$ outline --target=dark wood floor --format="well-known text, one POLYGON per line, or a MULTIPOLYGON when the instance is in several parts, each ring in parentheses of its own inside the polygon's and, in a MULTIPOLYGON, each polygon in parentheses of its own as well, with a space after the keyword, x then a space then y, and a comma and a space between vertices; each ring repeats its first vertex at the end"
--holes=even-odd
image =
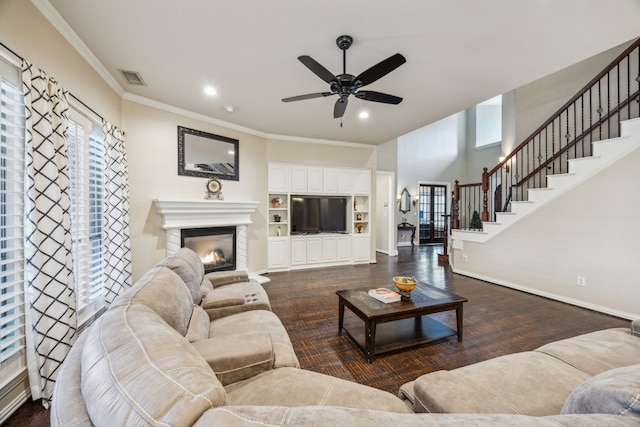
MULTIPOLYGON (((302 368, 346 379, 396 393, 402 384, 426 373, 444 369, 451 369, 509 353, 530 350, 549 342, 605 328, 629 326, 628 321, 462 276, 453 274, 448 266, 438 264, 437 253, 442 246, 401 247, 398 257, 377 256, 377 264, 305 270, 270 274, 271 283, 265 284, 274 312, 279 316, 289 333, 302 368), (421 281, 453 292, 468 299, 464 306, 464 341, 460 344, 455 337, 400 352, 377 356, 372 364, 365 363, 362 353, 347 336, 337 336, 337 290, 364 287, 377 287, 392 284, 391 278, 397 275, 413 275, 421 281)), ((6 426, 49 426, 48 413, 38 403, 28 402, 7 421, 6 426)), ((438 320, 455 328, 455 311, 432 315, 438 320)))

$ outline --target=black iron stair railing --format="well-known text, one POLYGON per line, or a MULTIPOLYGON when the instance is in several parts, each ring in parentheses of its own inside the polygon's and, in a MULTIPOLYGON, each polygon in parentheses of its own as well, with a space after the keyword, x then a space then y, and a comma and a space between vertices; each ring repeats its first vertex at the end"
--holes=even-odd
POLYGON ((468 228, 467 211, 479 210, 483 222, 495 221, 495 213, 507 211, 513 201, 527 200, 527 189, 546 187, 546 175, 568 172, 569 159, 590 156, 593 142, 619 136, 619 123, 623 120, 640 117, 640 39, 638 39, 588 83, 491 170, 483 169, 480 196, 467 188, 475 188, 478 184, 460 184, 456 181, 452 203, 452 229, 468 228))

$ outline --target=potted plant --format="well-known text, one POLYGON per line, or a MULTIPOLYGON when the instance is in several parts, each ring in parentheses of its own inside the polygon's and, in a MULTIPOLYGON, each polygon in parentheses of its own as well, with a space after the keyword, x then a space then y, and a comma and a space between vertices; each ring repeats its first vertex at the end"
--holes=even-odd
POLYGON ((278 197, 273 197, 275 198, 272 198, 271 202, 274 208, 279 208, 282 202, 282 198, 278 197))
POLYGON ((469 226, 471 230, 482 230, 483 228, 481 219, 479 214, 477 210, 474 210, 469 226))

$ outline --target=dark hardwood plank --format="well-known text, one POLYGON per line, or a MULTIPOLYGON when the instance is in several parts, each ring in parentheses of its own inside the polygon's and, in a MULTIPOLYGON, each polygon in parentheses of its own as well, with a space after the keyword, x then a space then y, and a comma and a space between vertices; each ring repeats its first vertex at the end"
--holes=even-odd
MULTIPOLYGON (((271 282, 265 285, 274 312, 279 316, 289 333, 302 368, 331 375, 396 393, 402 384, 426 373, 444 369, 451 369, 510 353, 531 350, 546 343, 584 333, 612 327, 629 327, 629 321, 451 273, 449 266, 438 264, 437 255, 442 245, 399 248, 399 257, 377 256, 377 264, 303 270, 268 274, 271 282), (464 340, 460 343, 453 337, 392 353, 376 356, 373 364, 366 364, 360 349, 345 335, 339 336, 337 332, 338 298, 335 292, 339 290, 393 285, 391 278, 398 275, 415 276, 420 281, 452 292, 468 299, 464 306, 464 340)), ((38 402, 29 402, 24 405, 6 422, 5 426, 49 426, 49 413, 38 402)), ((455 311, 433 314, 433 318, 454 329, 456 325, 455 311)), ((355 315, 346 310, 345 320, 355 315)))

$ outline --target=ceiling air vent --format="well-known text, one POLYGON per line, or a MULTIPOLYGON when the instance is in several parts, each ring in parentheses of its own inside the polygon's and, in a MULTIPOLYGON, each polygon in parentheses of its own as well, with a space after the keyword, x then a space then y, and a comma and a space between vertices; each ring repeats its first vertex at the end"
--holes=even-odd
POLYGON ((123 70, 119 70, 122 76, 124 77, 128 84, 133 85, 146 86, 141 76, 138 72, 132 71, 123 70))

